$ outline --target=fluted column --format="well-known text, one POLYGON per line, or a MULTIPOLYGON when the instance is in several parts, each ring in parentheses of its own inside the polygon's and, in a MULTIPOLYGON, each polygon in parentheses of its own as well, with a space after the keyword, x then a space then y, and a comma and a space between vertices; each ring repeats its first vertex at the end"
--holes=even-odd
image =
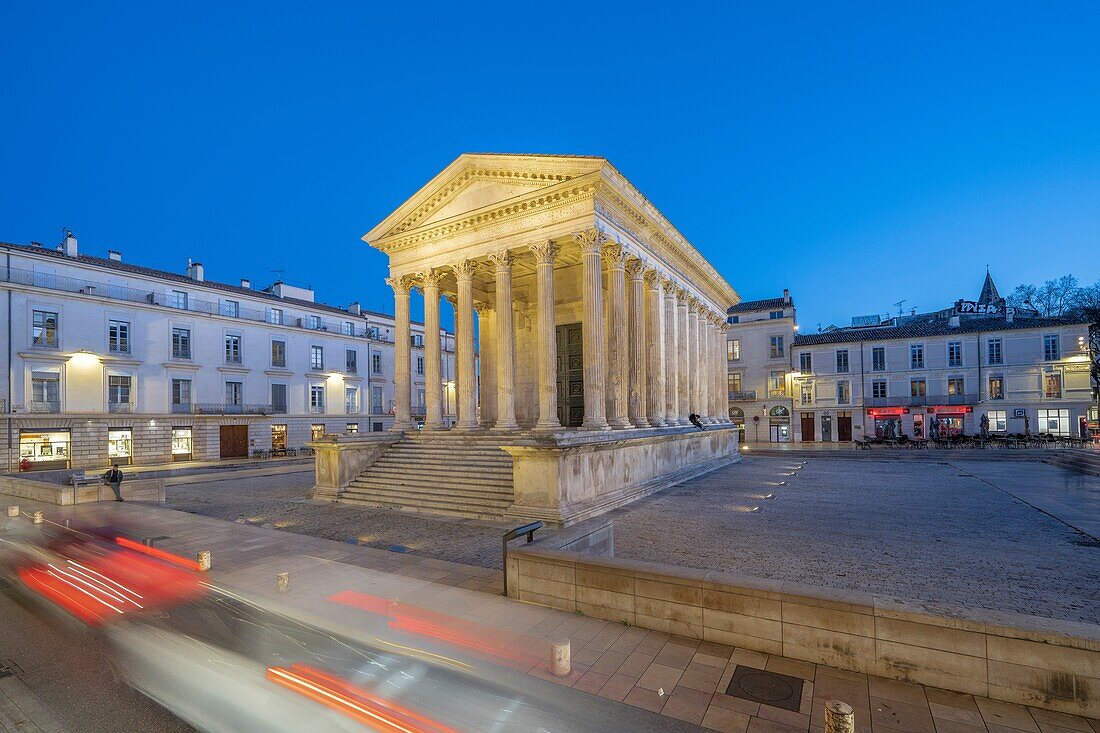
POLYGON ((561 428, 558 412, 557 395, 557 351, 553 267, 560 246, 551 241, 545 241, 530 246, 536 262, 537 296, 537 368, 539 407, 539 416, 535 427, 539 430, 553 431, 561 428))
POLYGON ((706 363, 705 356, 699 351, 700 343, 698 337, 698 314, 695 300, 689 296, 686 303, 687 314, 687 345, 686 343, 688 370, 688 398, 685 410, 689 413, 700 414, 705 412, 705 407, 699 402, 700 390, 700 365, 706 363))
POLYGON ((627 395, 629 334, 627 328, 626 280, 625 276, 626 254, 620 245, 609 245, 602 251, 608 270, 608 287, 609 301, 607 325, 608 371, 608 386, 610 393, 608 423, 615 428, 627 428, 632 426, 628 414, 627 395))
POLYGON ((629 419, 635 427, 645 427, 649 425, 646 406, 647 402, 646 377, 647 356, 646 347, 646 323, 644 269, 642 262, 634 258, 629 264, 626 270, 629 284, 629 325, 628 385, 627 394, 629 419))
POLYGON ((678 388, 679 356, 677 345, 678 322, 676 316, 676 296, 674 290, 675 286, 666 279, 663 284, 665 335, 665 420, 667 425, 679 425, 679 415, 678 388))
POLYGON ((472 283, 476 268, 473 261, 464 260, 452 266, 457 281, 457 298, 455 324, 456 330, 456 371, 458 410, 458 419, 456 427, 461 430, 473 430, 479 428, 476 404, 476 379, 474 345, 474 324, 472 283))
POLYGON ((511 279, 513 260, 511 253, 506 250, 488 256, 495 269, 495 297, 497 332, 497 412, 494 430, 509 430, 519 428, 515 416, 515 341, 511 279))
POLYGON ((391 431, 402 431, 412 428, 411 411, 411 363, 410 292, 412 282, 407 276, 387 278, 386 282, 393 288, 395 300, 395 335, 394 339, 395 365, 395 419, 391 431))
POLYGON ((665 346, 663 292, 661 279, 656 270, 649 269, 644 272, 644 279, 646 291, 646 326, 645 343, 647 388, 646 416, 649 425, 657 427, 665 426, 665 398, 666 392, 665 379, 665 346))
POLYGON ((425 383, 425 415, 424 430, 438 430, 443 428, 442 409, 441 357, 440 328, 440 290, 439 285, 443 275, 441 271, 432 269, 417 274, 417 278, 421 281, 424 297, 425 328, 424 333, 425 383))
POLYGON ((703 423, 707 424, 711 422, 710 386, 712 381, 712 351, 708 337, 709 331, 708 315, 705 306, 700 303, 698 308, 696 329, 697 333, 699 358, 698 369, 698 396, 699 412, 703 423))
POLYGON ((676 350, 680 361, 680 367, 677 373, 678 383, 678 394, 677 411, 678 421, 682 424, 689 424, 687 417, 689 413, 688 371, 685 367, 689 364, 688 357, 688 342, 687 293, 682 289, 677 289, 676 296, 677 344, 676 350))
POLYGON ((588 429, 605 429, 609 427, 606 417, 605 394, 606 364, 601 262, 601 251, 607 239, 600 231, 594 228, 581 232, 573 237, 581 247, 583 271, 582 295, 583 303, 583 353, 584 417, 582 427, 588 429))
POLYGON ((716 388, 715 415, 719 424, 729 422, 728 371, 728 363, 726 353, 727 347, 726 343, 725 320, 721 315, 717 315, 714 320, 715 348, 715 382, 716 388))

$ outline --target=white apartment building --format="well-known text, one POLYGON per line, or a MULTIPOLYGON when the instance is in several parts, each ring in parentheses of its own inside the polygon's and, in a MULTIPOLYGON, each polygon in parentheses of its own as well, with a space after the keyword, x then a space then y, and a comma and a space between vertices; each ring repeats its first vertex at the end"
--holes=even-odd
MULTIPOLYGON (((315 302, 313 290, 280 282, 259 291, 247 279, 233 285, 205 280, 203 265, 189 262, 184 275, 127 264, 113 250, 104 258, 81 254, 71 233, 58 248, 0 243, 0 320, 7 332, 0 347, 5 375, 0 400, 6 421, 6 469, 99 468, 111 462, 145 465, 177 461, 229 458, 302 447, 320 434, 387 430, 394 420, 394 316, 361 310, 357 303, 343 309, 315 302)), ((425 411, 423 324, 412 324, 411 399, 414 413, 425 411)), ((441 330, 445 411, 449 423, 455 419, 453 335, 441 330)))
MULTIPOLYGON (((988 274, 978 301, 960 300, 949 310, 886 319, 858 318, 853 326, 792 337, 786 366, 768 353, 769 343, 758 344, 760 337, 782 333, 779 324, 731 324, 728 339, 749 339, 763 355, 740 354, 750 373, 740 378, 754 386, 786 370, 791 419, 789 441, 837 442, 876 436, 930 438, 933 420, 942 434, 978 434, 982 415, 987 416, 991 433, 1046 433, 1065 436, 1088 436, 1087 420, 1095 418, 1088 345, 1088 324, 1069 319, 1046 318, 1007 307, 988 274)), ((769 414, 781 405, 758 401, 751 403, 761 420, 781 420, 769 414)), ((782 431, 774 430, 760 440, 784 441, 782 431)), ((731 411, 749 403, 736 401, 731 388, 731 411)), ((769 382, 769 396, 781 391, 777 382, 769 382)), ((798 330, 793 321, 786 334, 798 330)))
POLYGON ((792 398, 790 388, 790 349, 797 331, 795 306, 788 290, 784 290, 783 297, 752 301, 743 301, 727 310, 727 346, 729 413, 731 420, 741 431, 741 442, 789 442, 791 438, 792 398))

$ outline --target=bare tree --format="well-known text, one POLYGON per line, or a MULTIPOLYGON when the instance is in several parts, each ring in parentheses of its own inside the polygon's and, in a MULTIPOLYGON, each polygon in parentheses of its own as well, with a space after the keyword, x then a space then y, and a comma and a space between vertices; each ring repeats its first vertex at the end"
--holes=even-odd
POLYGON ((1076 277, 1072 275, 1065 275, 1057 279, 1048 280, 1040 286, 1030 285, 1018 285, 1008 298, 1009 304, 1015 307, 1029 307, 1037 311, 1044 317, 1059 317, 1067 315, 1077 304, 1080 288, 1076 277))

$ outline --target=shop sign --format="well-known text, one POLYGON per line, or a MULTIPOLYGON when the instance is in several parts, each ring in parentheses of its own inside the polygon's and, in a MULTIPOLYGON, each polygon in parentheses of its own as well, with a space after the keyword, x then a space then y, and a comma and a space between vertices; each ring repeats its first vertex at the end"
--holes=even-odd
POLYGON ((1026 415, 1026 409, 1021 408, 1017 408, 1013 410, 1013 418, 1024 418, 1026 415))
POLYGON ((898 416, 910 413, 909 408, 899 407, 894 407, 892 408, 875 408, 868 410, 868 414, 873 417, 892 416, 898 416))
POLYGON ((973 413, 973 406, 931 406, 926 409, 927 413, 938 414, 958 414, 973 413))
POLYGON ((1063 365, 1063 370, 1067 372, 1089 372, 1091 365, 1085 361, 1084 363, 1072 363, 1063 365))

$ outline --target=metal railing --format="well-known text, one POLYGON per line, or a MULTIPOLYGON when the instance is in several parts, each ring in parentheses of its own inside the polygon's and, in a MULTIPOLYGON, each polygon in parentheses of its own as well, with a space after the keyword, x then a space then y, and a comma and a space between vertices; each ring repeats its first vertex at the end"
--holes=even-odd
POLYGON ((27 403, 27 408, 30 413, 60 413, 60 401, 32 401, 27 403))
POLYGON ((108 409, 109 413, 124 414, 129 414, 133 412, 133 404, 130 402, 108 402, 108 409))
POLYGON ((186 403, 173 403, 171 406, 171 412, 177 414, 192 414, 192 403, 188 402, 186 403))
POLYGON ((244 404, 222 403, 190 403, 192 414, 240 415, 266 415, 273 413, 272 404, 244 404))
POLYGON ((752 401, 756 400, 756 390, 743 390, 741 391, 729 391, 728 398, 731 401, 752 401))
POLYGON ((508 594, 507 573, 508 560, 507 562, 508 546, 509 542, 518 538, 525 534, 527 538, 527 544, 533 541, 534 532, 543 527, 544 525, 542 521, 537 521, 532 523, 515 528, 504 534, 502 538, 503 576, 504 594, 506 598, 508 594))
POLYGON ((907 395, 884 397, 871 397, 866 400, 867 406, 874 407, 909 406, 914 407, 940 405, 969 405, 977 403, 979 396, 975 393, 958 395, 907 395))

